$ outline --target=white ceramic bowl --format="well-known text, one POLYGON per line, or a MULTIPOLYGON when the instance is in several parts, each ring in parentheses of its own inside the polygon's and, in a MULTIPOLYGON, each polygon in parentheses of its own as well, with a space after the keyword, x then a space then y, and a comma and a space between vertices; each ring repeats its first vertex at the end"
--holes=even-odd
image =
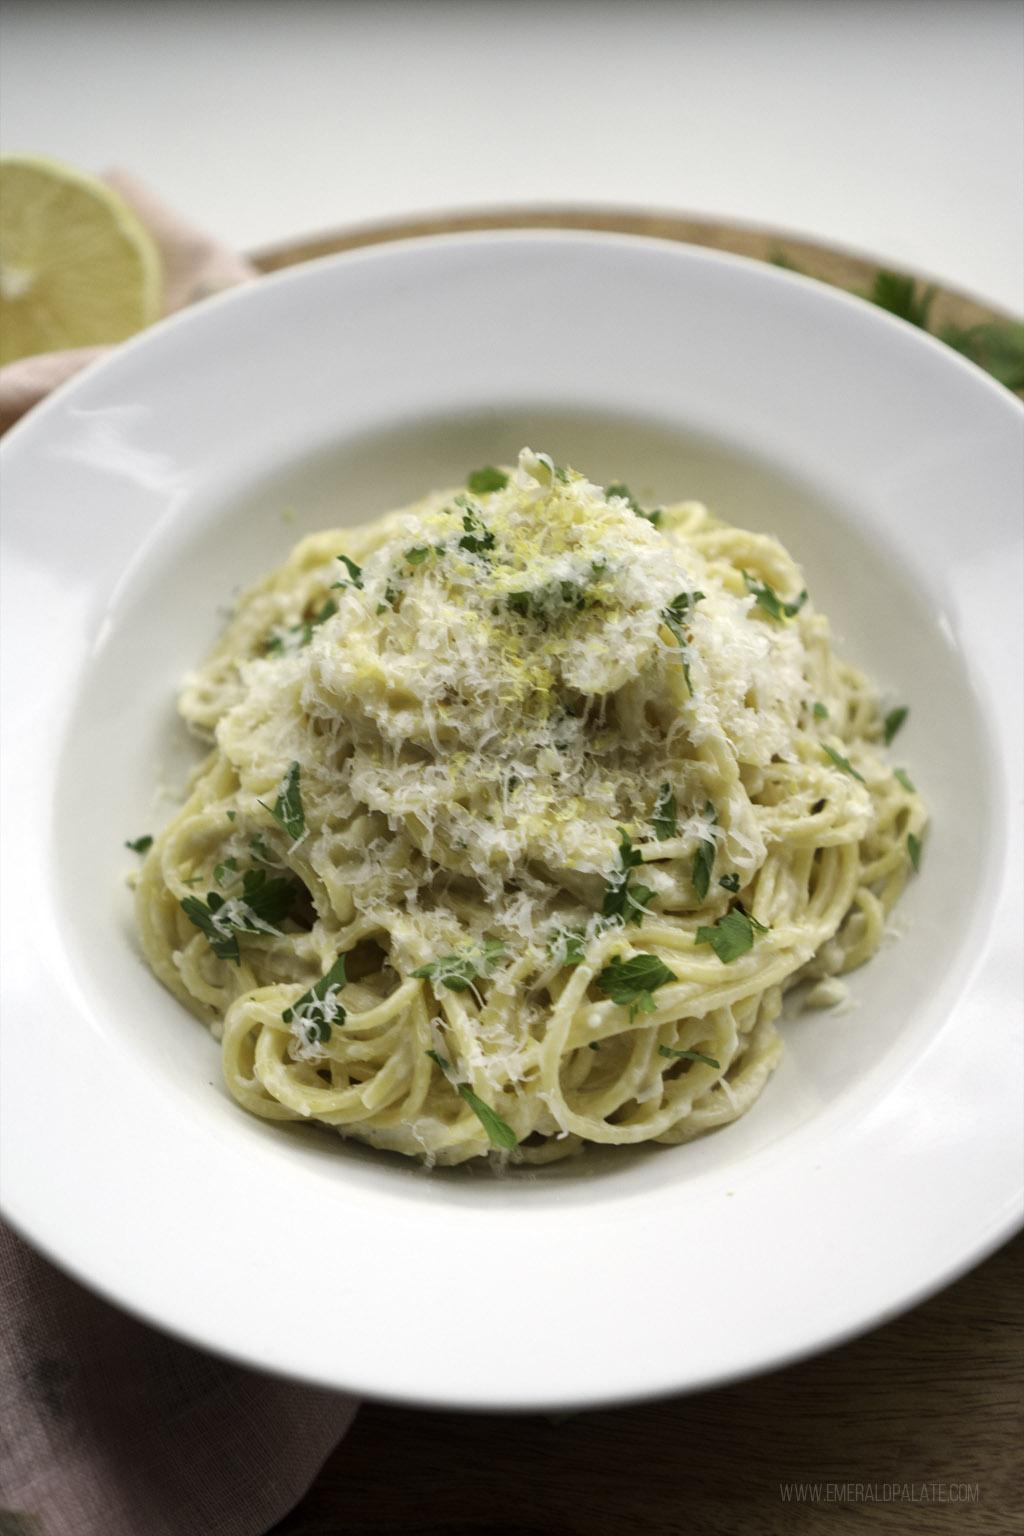
POLYGON ((58 1263, 126 1308, 193 1341, 253 1364, 335 1387, 426 1403, 504 1408, 576 1406, 702 1387, 794 1359, 878 1323, 951 1279, 1011 1234, 1021 1214, 1019 691, 1022 419, 1014 398, 937 342, 860 301, 786 272, 705 251, 625 237, 521 232, 428 239, 362 251, 287 271, 159 325, 59 392, 10 433, 3 449, 6 840, 2 1170, 7 1218, 58 1263), (643 499, 701 498, 741 525, 776 532, 796 555, 843 648, 912 711, 898 746, 934 813, 921 871, 901 903, 908 931, 853 979, 854 1012, 790 1020, 783 1063, 760 1102, 741 1123, 690 1146, 600 1156, 505 1180, 463 1170, 430 1173, 316 1130, 251 1119, 224 1092, 215 1042, 156 983, 138 956, 125 877, 134 860, 123 842, 154 825, 153 785, 179 778, 188 753, 173 710, 177 682, 217 633, 220 607, 308 530, 373 515, 529 444, 600 479, 623 479, 643 499))

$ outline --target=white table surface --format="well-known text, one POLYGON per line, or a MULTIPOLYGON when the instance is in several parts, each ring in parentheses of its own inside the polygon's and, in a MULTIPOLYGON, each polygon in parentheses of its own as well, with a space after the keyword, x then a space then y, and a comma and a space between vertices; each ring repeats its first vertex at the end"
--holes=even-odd
POLYGON ((923 273, 1013 313, 1024 313, 1024 4, 1019 0, 689 0, 280 0, 276 4, 180 0, 59 4, 43 0, 6 0, 0 30, 0 132, 4 149, 46 152, 98 171, 116 164, 139 175, 194 219, 243 250, 403 216, 537 204, 644 209, 773 227, 923 273))
MULTIPOLYGON (((648 210, 776 228, 933 278, 1024 317, 1024 4, 1017 0, 392 0, 3 0, 0 15, 0 150, 46 152, 98 172, 116 164, 136 174, 197 222, 240 249, 254 250, 317 233, 436 213, 536 205, 648 210)), ((988 1367, 967 1382, 998 1408, 1000 1383, 988 1367)), ((383 1419, 377 1456, 391 1455, 394 1420, 383 1419)), ((822 1421, 836 1408, 820 1378, 822 1421)), ((935 1402, 949 1402, 944 1382, 936 1382, 935 1402)))

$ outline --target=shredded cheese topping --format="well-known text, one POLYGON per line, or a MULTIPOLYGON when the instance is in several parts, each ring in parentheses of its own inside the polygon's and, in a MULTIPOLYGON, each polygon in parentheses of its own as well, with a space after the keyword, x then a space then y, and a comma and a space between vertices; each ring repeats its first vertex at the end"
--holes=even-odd
POLYGON ((480 1156, 546 1161, 591 1142, 681 1141, 742 1115, 761 1091, 781 1048, 774 1024, 785 988, 847 971, 874 951, 926 821, 923 801, 882 759, 879 706, 864 676, 837 658, 793 560, 775 540, 723 525, 695 502, 644 514, 631 499, 527 449, 481 493, 449 489, 361 528, 312 535, 240 602, 220 642, 182 691, 182 714, 213 746, 182 810, 155 840, 138 879, 137 912, 144 949, 159 978, 221 1033, 227 1083, 244 1106, 270 1118, 314 1117, 375 1145, 445 1163, 480 1156), (278 884, 285 915, 268 917, 254 869, 278 884), (342 985, 322 986, 343 955, 342 985))

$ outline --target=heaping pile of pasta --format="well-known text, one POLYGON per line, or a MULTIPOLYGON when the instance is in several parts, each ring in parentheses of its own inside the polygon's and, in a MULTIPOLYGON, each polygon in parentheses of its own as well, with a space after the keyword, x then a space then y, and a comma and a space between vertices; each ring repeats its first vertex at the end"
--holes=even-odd
POLYGON ((463 491, 446 491, 368 525, 304 538, 280 568, 242 597, 218 645, 182 693, 184 719, 215 743, 178 814, 155 840, 137 879, 137 916, 145 953, 158 977, 221 1037, 226 1082, 242 1106, 269 1119, 312 1118, 373 1145, 447 1164, 486 1154, 523 1161, 550 1161, 589 1143, 681 1142, 737 1118, 758 1097, 781 1051, 775 1021, 786 989, 805 980, 818 1001, 834 999, 833 977, 870 957, 918 850, 926 812, 904 771, 883 760, 884 724, 868 681, 831 651, 828 622, 805 596, 799 570, 777 541, 722 524, 695 502, 645 512, 623 487, 602 488, 526 449, 513 469, 478 471, 463 491))

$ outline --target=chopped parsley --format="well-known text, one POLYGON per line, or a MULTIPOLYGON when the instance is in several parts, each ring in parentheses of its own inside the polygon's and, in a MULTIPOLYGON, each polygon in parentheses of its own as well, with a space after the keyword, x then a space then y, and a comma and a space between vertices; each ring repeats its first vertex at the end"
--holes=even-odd
POLYGON ((652 817, 652 825, 656 838, 660 841, 668 840, 677 836, 677 821, 675 796, 670 784, 666 782, 660 786, 652 817))
POLYGON ((878 307, 922 329, 927 329, 930 310, 937 291, 933 285, 918 293, 914 278, 891 270, 879 269, 875 274, 872 287, 866 297, 878 307))
POLYGON ((902 706, 893 709, 886 715, 883 724, 883 731, 885 746, 889 745, 905 721, 909 713, 908 707, 902 706))
POLYGON ((605 492, 606 498, 618 497, 626 500, 634 514, 657 527, 661 520, 661 511, 657 509, 651 511, 647 511, 639 505, 625 485, 621 483, 615 483, 607 486, 605 492))
MULTIPOLYGON (((476 1115, 487 1134, 488 1138, 492 1145, 511 1151, 517 1144, 515 1132, 494 1110, 474 1093, 467 1083, 457 1081, 452 1085, 476 1115)), ((437 1065, 449 1081, 452 1070, 451 1064, 436 1051, 428 1049, 425 1054, 437 1065)))
POLYGON ((673 1059, 687 1059, 703 1063, 720 1070, 720 1064, 716 1059, 699 1052, 674 1048, 659 1044, 658 1054, 663 1057, 673 1059))
POLYGON ((619 956, 613 957, 608 965, 595 977, 595 986, 618 1005, 628 1007, 631 1021, 640 1012, 649 1013, 654 1011, 656 1006, 652 994, 659 987, 678 978, 658 957, 647 953, 639 953, 626 960, 619 956))
POLYGON ((125 846, 130 850, 140 855, 145 854, 153 844, 153 836, 148 834, 139 837, 136 839, 125 842, 125 846))
POLYGON ((411 565, 418 565, 424 562, 428 557, 430 553, 430 546, 416 546, 405 551, 404 560, 411 565))
POLYGON ((813 713, 816 718, 823 719, 828 718, 828 710, 824 704, 817 700, 813 706, 813 713))
POLYGON ((340 553, 336 558, 344 564, 349 574, 349 579, 333 583, 333 588, 344 588, 350 586, 363 590, 362 569, 347 556, 340 553))
POLYGON ((464 512, 462 522, 465 532, 458 542, 458 547, 470 553, 484 554, 495 546, 495 536, 471 510, 464 512))
MULTIPOLYGON (((706 840, 702 837, 698 843, 694 853, 691 877, 694 888, 700 903, 706 899, 717 850, 714 840, 706 840)), ((717 824, 718 818, 717 810, 709 800, 705 805, 703 815, 711 827, 717 824)))
POLYGON ((768 929, 737 905, 711 926, 699 926, 694 940, 697 947, 708 943, 723 964, 731 962, 752 948, 756 932, 765 933, 768 929))
POLYGON ((257 802, 271 814, 296 843, 305 835, 306 827, 300 789, 300 764, 294 760, 289 767, 273 808, 269 807, 262 801, 257 802))
POLYGON ((737 893, 740 888, 740 880, 738 872, 731 872, 719 878, 719 886, 733 893, 737 893))
POLYGON ((467 484, 469 491, 476 495, 484 495, 503 489, 507 486, 509 477, 507 473, 493 466, 486 466, 469 474, 467 484))
POLYGON ((313 630, 337 612, 337 602, 332 598, 328 598, 311 620, 273 631, 267 645, 267 655, 282 655, 301 649, 310 643, 313 630))
POLYGON ((346 987, 345 955, 341 954, 335 961, 326 974, 294 1003, 281 1014, 284 1023, 298 1022, 302 1027, 307 1046, 316 1042, 325 1043, 329 1040, 333 1025, 344 1026, 347 1011, 337 1000, 337 994, 346 987))
POLYGON ((894 770, 894 776, 897 780, 909 793, 916 793, 915 787, 904 768, 898 768, 894 770))
POLYGON ((907 838, 907 847, 911 862, 915 872, 919 872, 921 851, 922 847, 921 841, 914 833, 908 833, 907 838))
POLYGON ((414 978, 431 980, 438 986, 443 986, 458 993, 467 991, 476 979, 489 975, 499 961, 505 944, 499 940, 487 940, 475 957, 452 955, 443 956, 420 967, 411 973, 414 978))
POLYGON ((573 966, 583 962, 586 956, 586 930, 581 927, 565 927, 555 929, 550 933, 546 942, 546 949, 550 958, 562 966, 573 966))
POLYGON ((760 582, 744 570, 742 574, 748 591, 755 596, 755 606, 759 607, 772 618, 778 621, 794 617, 800 610, 806 601, 808 595, 806 589, 802 590, 796 599, 790 602, 783 602, 771 586, 760 582))
POLYGON ((217 864, 214 870, 214 881, 219 886, 223 886, 227 882, 226 877, 231 874, 237 872, 238 866, 238 862, 236 857, 231 857, 217 864))
POLYGON ((825 743, 821 743, 822 749, 835 765, 855 778, 862 783, 866 782, 863 777, 852 765, 847 758, 825 743))
POLYGON ((631 871, 643 862, 641 853, 634 848, 628 832, 620 826, 620 868, 607 880, 602 909, 603 918, 625 924, 631 922, 641 925, 644 915, 644 910, 656 893, 643 885, 629 886, 631 871))
POLYGON ((268 878, 265 870, 249 870, 244 873, 241 894, 227 898, 215 891, 208 892, 205 902, 199 897, 189 896, 180 900, 180 904, 187 917, 207 938, 214 955, 240 963, 238 936, 240 932, 278 934, 277 924, 289 914, 295 897, 295 889, 291 881, 285 878, 268 878))
POLYGON ((692 610, 696 603, 704 598, 705 594, 699 590, 692 593, 683 592, 678 594, 662 612, 661 617, 677 641, 680 648, 683 671, 688 690, 692 696, 693 692, 689 669, 688 642, 685 627, 692 617, 692 610))

